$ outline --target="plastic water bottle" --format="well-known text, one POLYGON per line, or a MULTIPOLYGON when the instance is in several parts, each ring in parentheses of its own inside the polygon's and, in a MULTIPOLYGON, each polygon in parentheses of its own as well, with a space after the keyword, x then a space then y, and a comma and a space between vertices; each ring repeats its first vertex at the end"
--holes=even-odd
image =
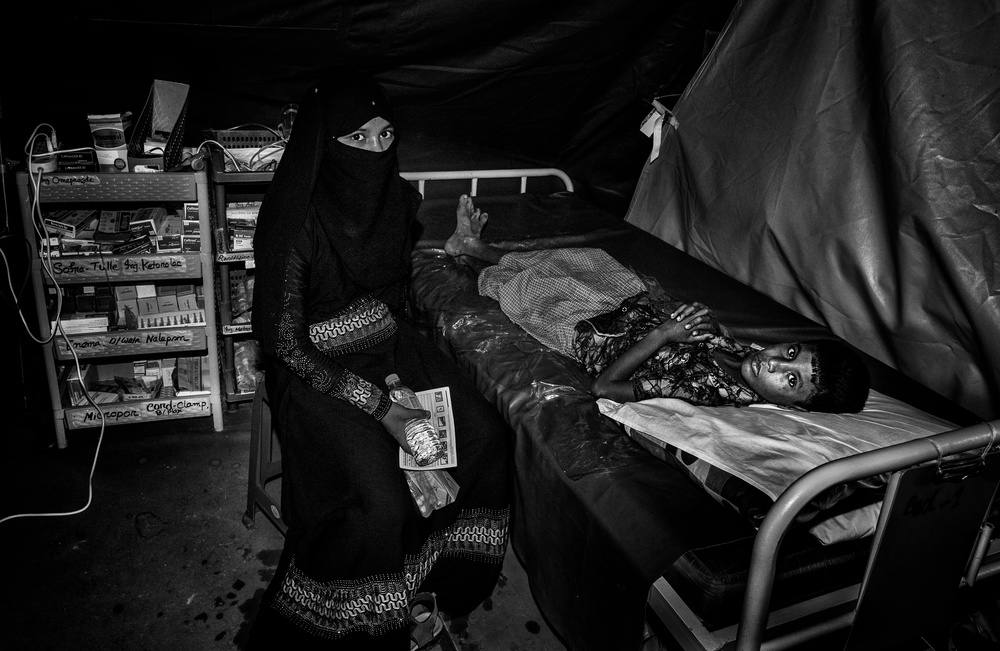
MULTIPOLYGON (((439 438, 434 427, 428 418, 419 417, 410 419, 404 424, 404 434, 416 463, 422 467, 442 458, 446 451, 444 444, 439 438)), ((386 377, 386 383, 389 389, 389 396, 392 401, 409 408, 424 410, 413 390, 403 385, 397 374, 391 374, 386 377)))

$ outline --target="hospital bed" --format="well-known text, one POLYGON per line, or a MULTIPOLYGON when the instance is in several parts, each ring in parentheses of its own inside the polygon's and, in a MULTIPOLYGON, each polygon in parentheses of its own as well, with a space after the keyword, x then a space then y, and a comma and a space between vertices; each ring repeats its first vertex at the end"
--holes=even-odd
MULTIPOLYGON (((753 518, 700 483, 675 446, 609 415, 587 394, 588 380, 578 365, 539 344, 503 315, 496 302, 478 295, 474 268, 444 254, 443 244, 454 228, 457 196, 466 191, 490 217, 482 239, 507 247, 514 240, 532 239, 532 247, 598 246, 678 299, 707 303, 738 338, 762 344, 834 337, 828 330, 582 199, 562 171, 548 169, 405 174, 426 196, 418 217, 419 238, 413 257, 411 304, 416 321, 462 366, 509 423, 514 437, 514 496, 511 531, 513 549, 526 568, 534 598, 550 625, 572 650, 639 649, 649 615, 686 649, 816 648, 819 639, 838 639, 854 648, 874 648, 904 636, 933 636, 945 626, 959 592, 1000 572, 1000 557, 988 520, 1000 469, 991 451, 998 445, 997 422, 984 423, 957 405, 866 355, 873 387, 890 412, 898 406, 924 427, 908 440, 824 463, 760 506, 753 518), (864 510, 878 522, 874 532, 818 540, 813 525, 864 510), (847 485, 849 495, 803 524, 801 515, 819 510, 817 499, 847 485)), ((685 427, 673 421, 666 438, 676 442, 685 427)))

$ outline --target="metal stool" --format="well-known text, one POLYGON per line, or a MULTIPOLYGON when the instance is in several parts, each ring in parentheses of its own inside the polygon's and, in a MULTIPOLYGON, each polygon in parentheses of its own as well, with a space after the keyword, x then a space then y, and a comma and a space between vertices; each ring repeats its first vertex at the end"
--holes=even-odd
POLYGON ((271 423, 271 414, 269 402, 264 382, 260 382, 257 386, 252 404, 251 417, 251 425, 250 458, 248 476, 247 507, 242 519, 244 525, 249 529, 253 529, 257 507, 283 535, 287 532, 287 526, 281 518, 280 499, 265 491, 268 483, 280 479, 282 473, 280 444, 271 423))

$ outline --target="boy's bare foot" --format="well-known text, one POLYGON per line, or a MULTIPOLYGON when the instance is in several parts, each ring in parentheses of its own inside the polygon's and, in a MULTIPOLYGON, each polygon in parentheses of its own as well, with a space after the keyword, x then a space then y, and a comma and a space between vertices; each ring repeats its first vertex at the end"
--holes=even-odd
POLYGON ((472 198, 467 195, 462 195, 459 200, 457 211, 457 228, 461 228, 460 224, 464 221, 468 221, 468 229, 470 234, 479 239, 483 230, 488 220, 488 214, 475 207, 472 198))
POLYGON ((459 199, 456 215, 456 230, 449 238, 445 245, 445 251, 449 256, 470 255, 478 257, 486 246, 480 239, 483 230, 488 220, 488 214, 475 208, 471 197, 463 194, 459 199))

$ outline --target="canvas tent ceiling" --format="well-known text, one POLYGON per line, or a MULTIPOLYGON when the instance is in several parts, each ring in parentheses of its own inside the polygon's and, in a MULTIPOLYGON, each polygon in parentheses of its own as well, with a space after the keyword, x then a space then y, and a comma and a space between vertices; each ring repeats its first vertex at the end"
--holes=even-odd
POLYGON ((308 1, 289 4, 263 0, 206 3, 186 0, 168 3, 93 3, 55 8, 31 2, 23 19, 1 21, 7 43, 25 43, 23 31, 27 25, 44 25, 44 43, 21 50, 0 79, 4 109, 4 144, 10 157, 22 147, 32 128, 42 122, 54 124, 67 145, 89 145, 86 113, 130 111, 138 115, 153 78, 190 84, 187 144, 198 145, 201 130, 255 122, 276 126, 282 105, 297 101, 308 86, 338 67, 371 71, 386 87, 394 101, 403 154, 415 165, 522 162, 561 166, 579 181, 579 188, 623 216, 650 143, 637 129, 654 95, 678 96, 703 56, 706 29, 721 29, 734 0, 590 0, 537 2, 533 0, 420 0, 308 1))
POLYGON ((664 132, 662 154, 645 169, 626 219, 833 329, 838 335, 988 420, 1000 417, 1000 72, 1000 7, 994 2, 827 0, 794 2, 740 2, 710 56, 674 108, 680 128, 664 132))

